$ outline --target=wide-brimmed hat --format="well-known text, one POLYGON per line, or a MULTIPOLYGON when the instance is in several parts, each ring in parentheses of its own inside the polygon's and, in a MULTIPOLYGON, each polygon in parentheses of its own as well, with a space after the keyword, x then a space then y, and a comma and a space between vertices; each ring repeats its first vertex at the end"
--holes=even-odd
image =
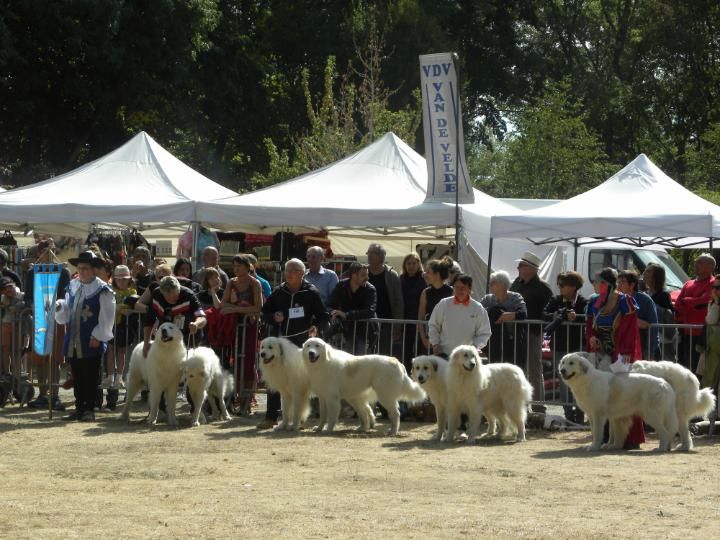
POLYGON ((542 261, 537 255, 529 251, 523 253, 521 258, 514 261, 517 263, 523 263, 531 266, 539 270, 540 265, 542 261))
POLYGON ((67 261, 72 265, 77 267, 79 263, 86 263, 96 268, 102 266, 103 262, 101 258, 97 256, 94 252, 90 251, 85 251, 80 253, 78 257, 74 258, 71 258, 67 261))
POLYGON ((131 274, 129 268, 125 265, 117 265, 114 269, 113 273, 113 277, 116 278, 131 278, 131 274))

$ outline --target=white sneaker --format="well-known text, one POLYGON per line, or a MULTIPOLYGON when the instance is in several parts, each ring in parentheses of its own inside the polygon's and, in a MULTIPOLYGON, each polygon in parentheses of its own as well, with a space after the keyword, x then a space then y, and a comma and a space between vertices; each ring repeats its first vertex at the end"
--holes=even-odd
POLYGON ((101 387, 104 389, 112 388, 113 386, 113 376, 109 375, 102 380, 101 387))
POLYGON ((113 385, 112 388, 115 389, 121 389, 125 388, 125 385, 123 380, 119 374, 116 374, 113 381, 113 385))

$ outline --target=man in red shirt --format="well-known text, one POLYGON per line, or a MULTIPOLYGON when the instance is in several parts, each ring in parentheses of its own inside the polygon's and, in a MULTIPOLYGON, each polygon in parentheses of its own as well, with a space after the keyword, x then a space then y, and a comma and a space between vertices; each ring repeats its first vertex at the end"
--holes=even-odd
MULTIPOLYGON (((715 280, 713 274, 716 264, 715 260, 709 253, 703 253, 695 259, 695 271, 696 277, 686 282, 680 292, 675 304, 676 322, 684 324, 704 324, 708 305, 711 298, 712 287, 715 280)), ((680 357, 683 364, 694 371, 696 371, 699 355, 694 346, 700 341, 701 329, 697 329, 683 329, 681 334, 682 338, 680 350, 680 357)))

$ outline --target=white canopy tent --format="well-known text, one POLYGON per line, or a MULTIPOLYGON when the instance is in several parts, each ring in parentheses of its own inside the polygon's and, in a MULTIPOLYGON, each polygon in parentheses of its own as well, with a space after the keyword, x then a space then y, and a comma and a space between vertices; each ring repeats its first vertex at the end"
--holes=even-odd
POLYGON ((455 223, 454 205, 442 203, 425 203, 427 174, 425 160, 394 134, 388 133, 381 138, 359 151, 328 166, 274 186, 243 195, 203 202, 198 205, 198 217, 200 221, 216 224, 248 224, 264 226, 286 226, 359 228, 383 232, 391 229, 421 226, 449 226, 455 223))
POLYGON ((687 247, 720 237, 720 207, 694 194, 670 178, 644 155, 640 154, 637 158, 602 184, 586 192, 561 202, 524 212, 499 213, 492 218, 491 234, 493 238, 528 238, 538 245, 569 240, 579 243, 589 243, 604 239, 636 245, 658 244, 670 247, 687 247))
POLYGON ((234 192, 212 181, 181 162, 157 143, 146 132, 140 132, 124 145, 104 156, 65 174, 38 183, 4 192, 0 196, 0 227, 43 230, 65 234, 87 233, 89 224, 121 224, 144 230, 155 228, 167 228, 169 224, 185 224, 196 221, 196 201, 232 196, 234 192))
MULTIPOLYGON (((329 230, 334 251, 363 254, 369 242, 378 241, 387 246, 394 245, 406 255, 417 243, 446 242, 455 238, 455 205, 447 203, 426 203, 427 169, 424 159, 394 134, 388 133, 378 140, 357 152, 328 166, 283 183, 248 194, 199 203, 197 216, 200 221, 219 227, 252 225, 261 226, 325 229, 329 230)), ((463 236, 460 248, 460 262, 484 284, 487 270, 480 253, 486 252, 489 238, 490 216, 498 212, 511 213, 513 207, 474 189, 475 203, 459 205, 463 236)), ((511 255, 516 258, 524 251, 519 246, 511 255)), ((527 242, 509 242, 520 244, 526 249, 527 242)))

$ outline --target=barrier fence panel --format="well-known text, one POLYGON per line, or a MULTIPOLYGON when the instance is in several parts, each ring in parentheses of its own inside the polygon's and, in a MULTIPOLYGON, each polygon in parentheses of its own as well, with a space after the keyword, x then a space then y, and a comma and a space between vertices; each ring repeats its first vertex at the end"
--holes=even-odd
MULTIPOLYGON (((534 388, 534 405, 572 406, 572 396, 556 371, 559 361, 567 352, 585 351, 585 322, 564 321, 549 334, 543 332, 549 321, 523 320, 492 325, 492 336, 481 353, 490 362, 508 362, 521 367, 534 388)), ((34 354, 32 309, 25 307, 19 310, 3 312, 0 352, 3 375, 0 379, 0 398, 5 397, 0 407, 6 402, 26 404, 35 393, 34 384, 51 396, 60 383, 55 372, 62 361, 62 341, 64 328, 56 324, 55 343, 49 356, 40 357, 34 354)), ((363 319, 332 324, 319 335, 335 347, 354 354, 385 354, 399 358, 409 373, 413 357, 432 353, 423 342, 420 328, 428 335, 428 321, 401 319, 363 319)), ((259 340, 268 333, 259 313, 239 316, 230 338, 232 342, 220 345, 209 342, 207 330, 197 337, 197 345, 208 344, 217 352, 224 369, 231 369, 235 379, 235 399, 231 405, 234 412, 244 414, 249 412, 256 393, 265 392, 259 385, 259 340)), ((645 351, 655 351, 649 359, 677 362, 696 373, 705 343, 703 325, 658 323, 650 325, 643 334, 645 351)), ((103 360, 103 372, 107 377, 114 368, 121 377, 127 372, 132 349, 143 340, 143 318, 136 314, 115 329, 118 333, 108 349, 115 362, 103 360)), ((114 385, 107 393, 114 392, 116 403, 121 385, 114 385)), ((52 405, 48 411, 52 418, 52 405)), ((100 394, 102 386, 98 380, 100 394)))

